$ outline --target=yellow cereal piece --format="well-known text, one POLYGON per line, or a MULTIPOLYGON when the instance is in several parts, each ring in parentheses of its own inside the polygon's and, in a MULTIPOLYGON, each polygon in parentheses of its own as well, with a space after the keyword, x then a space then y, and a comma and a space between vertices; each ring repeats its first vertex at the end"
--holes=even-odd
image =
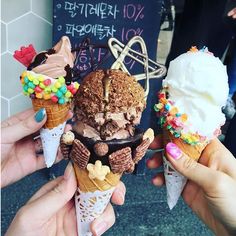
POLYGON ((166 104, 168 103, 168 100, 164 98, 161 98, 160 101, 161 103, 166 104))
POLYGON ((180 115, 182 116, 180 117, 182 122, 186 122, 188 117, 187 114, 183 113, 185 114, 180 115))
POLYGON ((49 100, 51 97, 51 95, 46 93, 44 93, 43 97, 45 100, 49 100))
POLYGON ((157 109, 158 107, 159 110, 163 108, 165 106, 161 103, 159 103, 155 105, 157 109))
POLYGON ((33 81, 34 78, 33 77, 29 72, 28 75, 28 79, 31 81, 33 81))
POLYGON ((39 99, 43 98, 43 95, 40 93, 36 93, 36 98, 40 98, 39 99))
POLYGON ((78 84, 80 83, 76 82, 74 84, 75 89, 78 89, 80 85, 78 84))
POLYGON ((21 75, 23 79, 26 75, 27 77, 27 71, 23 71, 23 72, 21 75))
POLYGON ((174 116, 174 115, 178 113, 178 109, 175 107, 173 107, 170 111, 170 115, 174 116))
POLYGON ((41 82, 45 81, 44 80, 44 77, 41 75, 36 78, 41 82))

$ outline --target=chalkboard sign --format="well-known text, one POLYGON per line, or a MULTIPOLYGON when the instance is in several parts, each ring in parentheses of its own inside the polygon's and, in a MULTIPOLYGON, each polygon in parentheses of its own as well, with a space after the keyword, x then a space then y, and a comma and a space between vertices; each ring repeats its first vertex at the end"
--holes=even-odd
MULTIPOLYGON (((97 66, 107 54, 106 47, 108 39, 113 36, 125 44, 134 36, 138 35, 142 37, 146 43, 149 59, 156 60, 157 43, 160 27, 160 21, 162 0, 105 0, 101 1, 97 0, 53 0, 54 17, 53 24, 53 43, 55 44, 63 35, 67 35, 71 39, 72 47, 75 48, 82 44, 89 49, 81 52, 77 62, 76 67, 85 74, 92 65, 95 59, 97 66), (90 41, 84 39, 89 37, 90 41), (93 58, 91 60, 91 54, 93 58)), ((157 122, 153 107, 156 102, 156 93, 160 88, 162 81, 150 80, 150 90, 147 102, 147 106, 143 114, 140 126, 144 129, 151 127, 156 131, 157 129, 157 122)), ((129 58, 126 58, 125 63, 127 68, 131 74, 136 74, 140 72, 137 63, 129 58)), ((145 167, 145 159, 138 166, 136 173, 143 174, 145 167)), ((115 59, 111 56, 101 68, 108 68, 115 59)))
MULTIPOLYGON (((53 42, 57 42, 63 35, 67 35, 71 39, 72 47, 78 46, 86 37, 90 38, 92 44, 101 45, 106 45, 109 38, 114 37, 125 43, 131 38, 136 35, 142 36, 148 48, 149 57, 154 60, 156 59, 157 40, 159 31, 161 4, 162 0, 128 0, 106 0, 100 1, 90 0, 70 0, 66 1, 62 0, 54 0, 54 5, 53 42)), ((83 51, 80 57, 78 64, 80 70, 87 70, 91 65, 91 59, 88 51, 83 51)), ((104 48, 93 48, 93 55, 96 59, 99 62, 106 52, 104 48)), ((128 58, 126 58, 126 65, 131 74, 135 74, 135 61, 128 58)))

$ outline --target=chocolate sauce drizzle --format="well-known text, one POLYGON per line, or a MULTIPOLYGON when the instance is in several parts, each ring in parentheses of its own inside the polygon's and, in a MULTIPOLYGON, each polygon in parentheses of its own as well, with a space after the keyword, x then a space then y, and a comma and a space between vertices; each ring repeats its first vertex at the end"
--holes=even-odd
POLYGON ((56 52, 53 48, 46 51, 47 52, 42 52, 37 55, 36 56, 33 61, 28 67, 27 70, 31 71, 34 68, 45 63, 48 57, 46 56, 49 55, 54 54, 56 52))
POLYGON ((72 81, 73 76, 73 72, 71 66, 70 68, 69 64, 67 64, 64 69, 65 69, 66 73, 65 80, 66 85, 70 85, 72 81))

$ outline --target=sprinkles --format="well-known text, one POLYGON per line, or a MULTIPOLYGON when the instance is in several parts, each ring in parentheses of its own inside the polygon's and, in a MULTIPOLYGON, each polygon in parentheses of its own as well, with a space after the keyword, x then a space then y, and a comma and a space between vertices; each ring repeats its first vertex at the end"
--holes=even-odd
POLYGON ((188 117, 186 113, 181 114, 176 106, 174 106, 174 102, 168 99, 167 100, 168 94, 167 87, 165 87, 158 93, 158 97, 159 103, 158 103, 154 105, 154 109, 157 113, 158 118, 159 116, 159 121, 161 128, 165 128, 169 130, 172 135, 177 138, 181 138, 185 143, 192 145, 196 145, 206 140, 206 136, 202 136, 197 133, 193 133, 189 131, 187 125, 188 117))
POLYGON ((34 98, 47 100, 51 99, 54 103, 63 104, 67 103, 65 102, 70 102, 72 98, 77 91, 79 87, 79 86, 78 82, 73 82, 69 85, 66 85, 65 77, 61 76, 56 79, 52 79, 43 75, 34 73, 30 71, 25 71, 21 74, 20 78, 23 89, 23 91, 24 95, 28 96, 32 99, 36 99, 34 98))

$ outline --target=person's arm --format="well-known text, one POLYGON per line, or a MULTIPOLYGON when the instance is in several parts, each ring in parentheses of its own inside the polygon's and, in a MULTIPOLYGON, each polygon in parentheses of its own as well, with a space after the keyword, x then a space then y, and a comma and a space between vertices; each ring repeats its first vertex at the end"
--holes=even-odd
MULTIPOLYGON (((201 220, 213 230, 216 235, 236 235, 236 203, 235 199, 236 193, 236 160, 233 156, 221 143, 217 138, 209 143, 203 152, 198 163, 186 155, 173 143, 167 144, 166 149, 167 157, 169 161, 176 170, 189 179, 183 191, 182 195, 186 203, 198 216, 201 220)), ((155 168, 161 166, 161 161, 160 156, 155 156, 147 162, 148 168, 155 168)), ((164 183, 164 177, 160 174, 153 179, 153 183, 158 186, 164 183)), ((160 137, 155 139, 151 146, 154 149, 161 146, 160 137)))
MULTIPOLYGON (((74 201, 73 197, 77 187, 76 179, 72 165, 69 163, 65 171, 64 176, 59 177, 43 186, 18 212, 16 215, 7 231, 6 236, 30 236, 53 235, 60 235, 77 236, 76 219, 74 201)), ((94 220, 91 225, 91 230, 94 236, 101 235, 114 224, 115 220, 114 211, 110 203, 102 215, 94 220)), ((125 188, 124 184, 120 181, 113 194, 112 199, 113 203, 120 205, 124 204, 125 188)))

